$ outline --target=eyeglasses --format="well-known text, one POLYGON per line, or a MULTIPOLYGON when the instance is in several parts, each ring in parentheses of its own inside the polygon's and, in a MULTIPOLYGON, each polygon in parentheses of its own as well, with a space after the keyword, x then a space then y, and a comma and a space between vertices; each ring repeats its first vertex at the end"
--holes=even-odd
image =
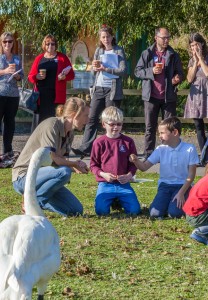
POLYGON ((49 45, 54 46, 55 46, 55 43, 51 42, 52 43, 46 43, 46 46, 51 46, 49 45))
POLYGON ((118 122, 119 123, 110 123, 104 122, 111 127, 118 126, 122 126, 122 123, 118 122))
POLYGON ((172 37, 170 36, 164 36, 166 37, 156 36, 162 39, 164 42, 164 40, 168 40, 172 37))
POLYGON ((4 44, 9 43, 10 44, 14 41, 12 40, 7 40, 3 41, 4 44))

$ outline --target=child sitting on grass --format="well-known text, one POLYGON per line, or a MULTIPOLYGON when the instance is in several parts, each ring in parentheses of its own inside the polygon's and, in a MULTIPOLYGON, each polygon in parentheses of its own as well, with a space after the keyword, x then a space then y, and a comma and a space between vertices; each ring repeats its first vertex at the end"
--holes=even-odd
POLYGON ((135 215, 140 213, 140 205, 133 189, 130 184, 131 181, 136 172, 136 168, 133 163, 129 162, 129 158, 131 153, 137 154, 136 147, 133 139, 122 134, 121 133, 123 121, 123 114, 121 110, 115 107, 111 106, 104 110, 101 117, 102 121, 102 126, 106 129, 106 134, 96 139, 93 144, 90 161, 90 169, 95 176, 98 183, 98 187, 95 202, 95 210, 98 215, 108 215, 110 212, 110 208, 113 203, 114 199, 118 199, 126 214, 131 214, 135 215))
POLYGON ((159 135, 162 145, 158 146, 150 156, 143 162, 139 160, 135 154, 130 155, 130 161, 134 163, 139 170, 146 171, 155 164, 160 163, 160 177, 158 183, 158 191, 150 207, 150 216, 156 218, 162 218, 167 214, 173 218, 180 218, 184 213, 182 209, 195 176, 196 170, 196 165, 199 161, 198 155, 194 145, 181 141, 180 137, 181 131, 181 123, 179 119, 175 117, 171 117, 162 121, 158 126, 159 135))
POLYGON ((192 188, 189 194, 189 196, 186 202, 183 207, 183 211, 186 213, 186 219, 191 226, 195 227, 194 232, 189 236, 198 242, 208 245, 208 165, 207 163, 205 170, 205 176, 200 179, 192 188))

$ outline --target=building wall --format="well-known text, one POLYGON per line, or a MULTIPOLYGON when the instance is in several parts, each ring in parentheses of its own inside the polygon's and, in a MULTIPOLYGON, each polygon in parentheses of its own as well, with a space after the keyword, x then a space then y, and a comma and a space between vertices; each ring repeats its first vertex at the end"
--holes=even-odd
POLYGON ((93 59, 95 50, 97 46, 98 38, 96 36, 92 36, 90 37, 83 37, 79 40, 83 40, 81 41, 85 42, 86 45, 88 49, 89 54, 89 58, 91 62, 93 59))

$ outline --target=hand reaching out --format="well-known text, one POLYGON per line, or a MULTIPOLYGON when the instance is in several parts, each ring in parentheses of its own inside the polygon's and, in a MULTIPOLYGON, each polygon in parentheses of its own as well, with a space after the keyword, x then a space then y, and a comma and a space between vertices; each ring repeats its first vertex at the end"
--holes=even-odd
POLYGON ((87 174, 89 172, 89 168, 87 167, 86 163, 82 162, 84 161, 79 160, 77 161, 76 162, 76 166, 74 167, 73 168, 76 173, 81 174, 87 174))
POLYGON ((138 160, 137 156, 135 154, 131 154, 129 158, 129 160, 132 164, 133 163, 138 160))

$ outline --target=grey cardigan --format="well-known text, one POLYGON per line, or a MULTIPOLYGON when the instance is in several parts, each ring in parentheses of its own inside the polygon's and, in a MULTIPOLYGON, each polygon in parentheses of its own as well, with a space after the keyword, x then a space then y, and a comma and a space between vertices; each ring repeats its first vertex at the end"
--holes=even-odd
MULTIPOLYGON (((123 48, 117 45, 116 45, 114 46, 113 47, 113 52, 117 54, 118 55, 119 67, 116 69, 107 68, 106 71, 106 72, 119 76, 119 78, 113 79, 112 80, 112 86, 110 94, 110 100, 120 100, 123 98, 123 94, 122 77, 126 75, 127 71, 127 66, 125 54, 123 48)), ((97 48, 94 55, 94 60, 98 60, 100 59, 100 55, 104 54, 104 49, 102 48, 97 48)), ((96 73, 95 81, 92 92, 94 93, 97 81, 98 76, 100 72, 93 72, 96 73)))
MULTIPOLYGON (((151 96, 151 91, 152 81, 154 81, 154 76, 153 72, 154 60, 153 58, 154 54, 155 43, 147 49, 143 51, 135 69, 135 76, 142 79, 142 99, 145 101, 149 101, 151 96)), ((172 79, 177 73, 180 77, 180 80, 183 81, 183 73, 182 64, 178 53, 173 50, 169 45, 167 48, 165 66, 165 101, 170 102, 177 101, 177 86, 172 85, 172 79)))

